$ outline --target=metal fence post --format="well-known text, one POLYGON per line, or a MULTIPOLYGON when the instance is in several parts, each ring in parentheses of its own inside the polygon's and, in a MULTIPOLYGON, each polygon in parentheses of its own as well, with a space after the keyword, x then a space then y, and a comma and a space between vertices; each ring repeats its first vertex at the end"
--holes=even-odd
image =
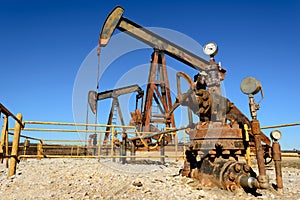
POLYGON ((132 161, 136 161, 135 160, 134 156, 136 155, 136 151, 134 143, 132 141, 131 146, 131 156, 132 156, 130 160, 132 161))
MULTIPOLYGON (((4 116, 4 120, 3 125, 1 137, 0 150, 0 155, 2 154, 4 157, 4 146, 5 146, 9 145, 6 143, 6 139, 8 120, 7 116, 4 116)), ((3 163, 3 156, 1 159, 1 163, 3 163)), ((5 152, 7 156, 7 152, 5 150, 5 152)))
POLYGON ((165 163, 165 151, 164 147, 165 139, 164 140, 165 136, 164 134, 161 140, 160 151, 161 149, 161 161, 164 165, 165 163))
POLYGON ((177 132, 172 133, 176 135, 174 135, 175 140, 174 138, 175 146, 175 157, 176 155, 175 161, 178 162, 178 137, 177 132))
POLYGON ((111 157, 113 158, 113 162, 115 162, 114 153, 115 155, 114 142, 113 144, 114 140, 114 126, 112 126, 111 129, 111 157))
MULTIPOLYGON (((11 177, 9 176, 15 175, 16 171, 16 166, 17 164, 19 144, 21 128, 21 124, 20 125, 18 121, 16 121, 15 124, 14 137, 12 147, 11 154, 10 163, 8 176, 11 177)), ((20 122, 22 122, 22 114, 20 113, 18 113, 16 117, 20 122)))
POLYGON ((98 156, 98 161, 100 161, 101 151, 101 141, 102 143, 101 139, 102 135, 103 134, 99 133, 98 144, 98 154, 97 152, 98 156))
MULTIPOLYGON (((25 156, 27 152, 27 150, 29 147, 29 145, 30 141, 26 138, 24 142, 23 151, 23 155, 25 156)), ((21 159, 24 160, 26 160, 26 158, 21 159)))

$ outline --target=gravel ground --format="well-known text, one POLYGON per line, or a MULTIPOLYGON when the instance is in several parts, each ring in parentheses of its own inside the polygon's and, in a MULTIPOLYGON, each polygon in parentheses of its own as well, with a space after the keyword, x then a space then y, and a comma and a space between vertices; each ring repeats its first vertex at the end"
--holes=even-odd
MULTIPOLYGON (((240 191, 233 193, 222 190, 218 188, 202 188, 195 180, 177 175, 182 165, 182 162, 171 162, 160 166, 158 162, 149 162, 145 160, 141 162, 143 164, 127 164, 123 165, 109 160, 103 160, 100 162, 96 159, 44 159, 40 160, 31 159, 20 162, 17 167, 17 174, 11 178, 7 178, 7 170, 4 164, 0 164, 0 195, 1 199, 98 199, 250 199, 300 199, 300 178, 299 159, 295 161, 293 166, 298 168, 283 167, 283 171, 284 189, 279 192, 272 190, 257 190, 260 195, 256 197, 250 194, 240 191)), ((274 170, 268 170, 271 183, 275 183, 274 176, 274 170)), ((285 162, 283 166, 289 166, 285 162)))

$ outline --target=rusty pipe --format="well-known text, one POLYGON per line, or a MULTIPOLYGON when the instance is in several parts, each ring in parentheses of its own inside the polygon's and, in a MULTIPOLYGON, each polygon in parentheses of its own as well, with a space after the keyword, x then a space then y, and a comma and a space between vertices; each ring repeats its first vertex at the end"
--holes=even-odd
POLYGON ((277 188, 280 189, 284 188, 283 187, 282 175, 281 164, 281 154, 280 145, 278 141, 274 141, 272 147, 272 157, 274 161, 276 177, 277 188))
POLYGON ((260 128, 260 124, 258 120, 257 119, 253 119, 251 122, 251 129, 254 136, 255 147, 256 151, 256 156, 258 167, 259 173, 258 180, 260 188, 265 189, 267 189, 269 186, 269 182, 268 177, 266 174, 266 170, 264 162, 264 150, 263 150, 260 138, 261 131, 260 128))

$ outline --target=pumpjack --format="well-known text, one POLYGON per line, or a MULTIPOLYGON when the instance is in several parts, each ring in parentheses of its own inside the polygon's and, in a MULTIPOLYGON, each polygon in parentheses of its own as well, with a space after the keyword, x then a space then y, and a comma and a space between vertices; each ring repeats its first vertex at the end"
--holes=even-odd
MULTIPOLYGON (((136 99, 136 110, 137 108, 139 99, 143 99, 144 93, 144 91, 143 91, 137 84, 128 86, 105 91, 98 93, 95 91, 89 91, 88 98, 88 102, 93 113, 96 114, 97 110, 97 102, 106 99, 111 98, 113 99, 108 119, 107 125, 112 125, 114 110, 117 109, 118 113, 121 123, 122 126, 125 126, 125 123, 123 117, 122 111, 120 106, 118 97, 122 95, 128 94, 132 93, 137 92, 136 99)), ((109 135, 111 127, 112 126, 107 126, 106 128, 105 135, 103 143, 103 145, 107 145, 109 139, 109 135)), ((142 108, 142 103, 141 106, 142 108)))
MULTIPOLYGON (((139 118, 140 120, 133 119, 132 122, 141 124, 144 131, 150 131, 151 117, 150 113, 155 90, 162 103, 162 109, 164 116, 163 121, 167 127, 171 126, 175 128, 174 111, 178 106, 187 106, 189 110, 188 114, 189 124, 185 129, 190 139, 188 148, 185 152, 184 168, 180 171, 182 175, 197 178, 203 186, 217 186, 226 190, 233 191, 239 188, 242 188, 247 191, 254 191, 259 188, 266 189, 270 186, 265 166, 265 158, 269 157, 273 159, 275 163, 276 179, 278 188, 283 188, 280 163, 281 159, 280 146, 278 142, 281 135, 278 131, 271 134, 273 142, 271 147, 271 141, 261 130, 256 111, 259 109, 259 104, 255 103, 254 97, 259 91, 263 95, 261 83, 257 79, 250 77, 243 80, 240 87, 243 93, 249 95, 249 107, 252 120, 248 119, 232 102, 221 94, 220 86, 226 75, 226 70, 221 67, 215 60, 218 51, 218 47, 214 42, 210 42, 205 45, 203 49, 204 53, 210 57, 208 61, 158 35, 128 19, 123 17, 124 9, 118 6, 108 16, 101 30, 99 41, 99 49, 106 46, 115 30, 117 29, 145 43, 154 49, 151 64, 146 94, 146 104, 143 112, 139 118), (165 66, 165 54, 196 70, 196 74, 193 79, 189 75, 184 72, 177 72, 177 96, 175 102, 172 104, 167 77, 167 71, 163 71, 165 66), (250 152, 255 153, 258 167, 258 176, 254 171, 251 166, 250 152), (164 78, 163 84, 159 85, 154 79, 155 73, 159 66, 164 78), (186 80, 190 87, 186 92, 181 92, 181 81, 186 80), (192 112, 199 117, 199 122, 193 122, 192 120, 192 112), (161 90, 156 89, 159 86, 161 90)), ((166 134, 164 132, 159 132, 152 135, 166 134)), ((141 136, 141 141, 148 136, 141 136)))

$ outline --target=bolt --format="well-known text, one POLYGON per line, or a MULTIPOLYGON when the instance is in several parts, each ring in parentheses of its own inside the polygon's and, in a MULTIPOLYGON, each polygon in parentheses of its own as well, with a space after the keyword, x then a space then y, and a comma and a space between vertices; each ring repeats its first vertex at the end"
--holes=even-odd
POLYGON ((237 188, 238 187, 234 184, 232 184, 232 186, 231 184, 229 188, 231 192, 234 192, 237 188))
POLYGON ((234 181, 235 180, 235 176, 233 172, 230 172, 228 176, 229 180, 234 181))
POLYGON ((223 147, 222 143, 218 142, 216 143, 215 144, 215 148, 223 148, 223 147))
POLYGON ((234 168, 236 172, 240 172, 241 170, 241 166, 238 164, 237 163, 234 167, 234 168))
POLYGON ((243 167, 245 172, 249 172, 251 168, 250 167, 249 165, 244 165, 243 167))

